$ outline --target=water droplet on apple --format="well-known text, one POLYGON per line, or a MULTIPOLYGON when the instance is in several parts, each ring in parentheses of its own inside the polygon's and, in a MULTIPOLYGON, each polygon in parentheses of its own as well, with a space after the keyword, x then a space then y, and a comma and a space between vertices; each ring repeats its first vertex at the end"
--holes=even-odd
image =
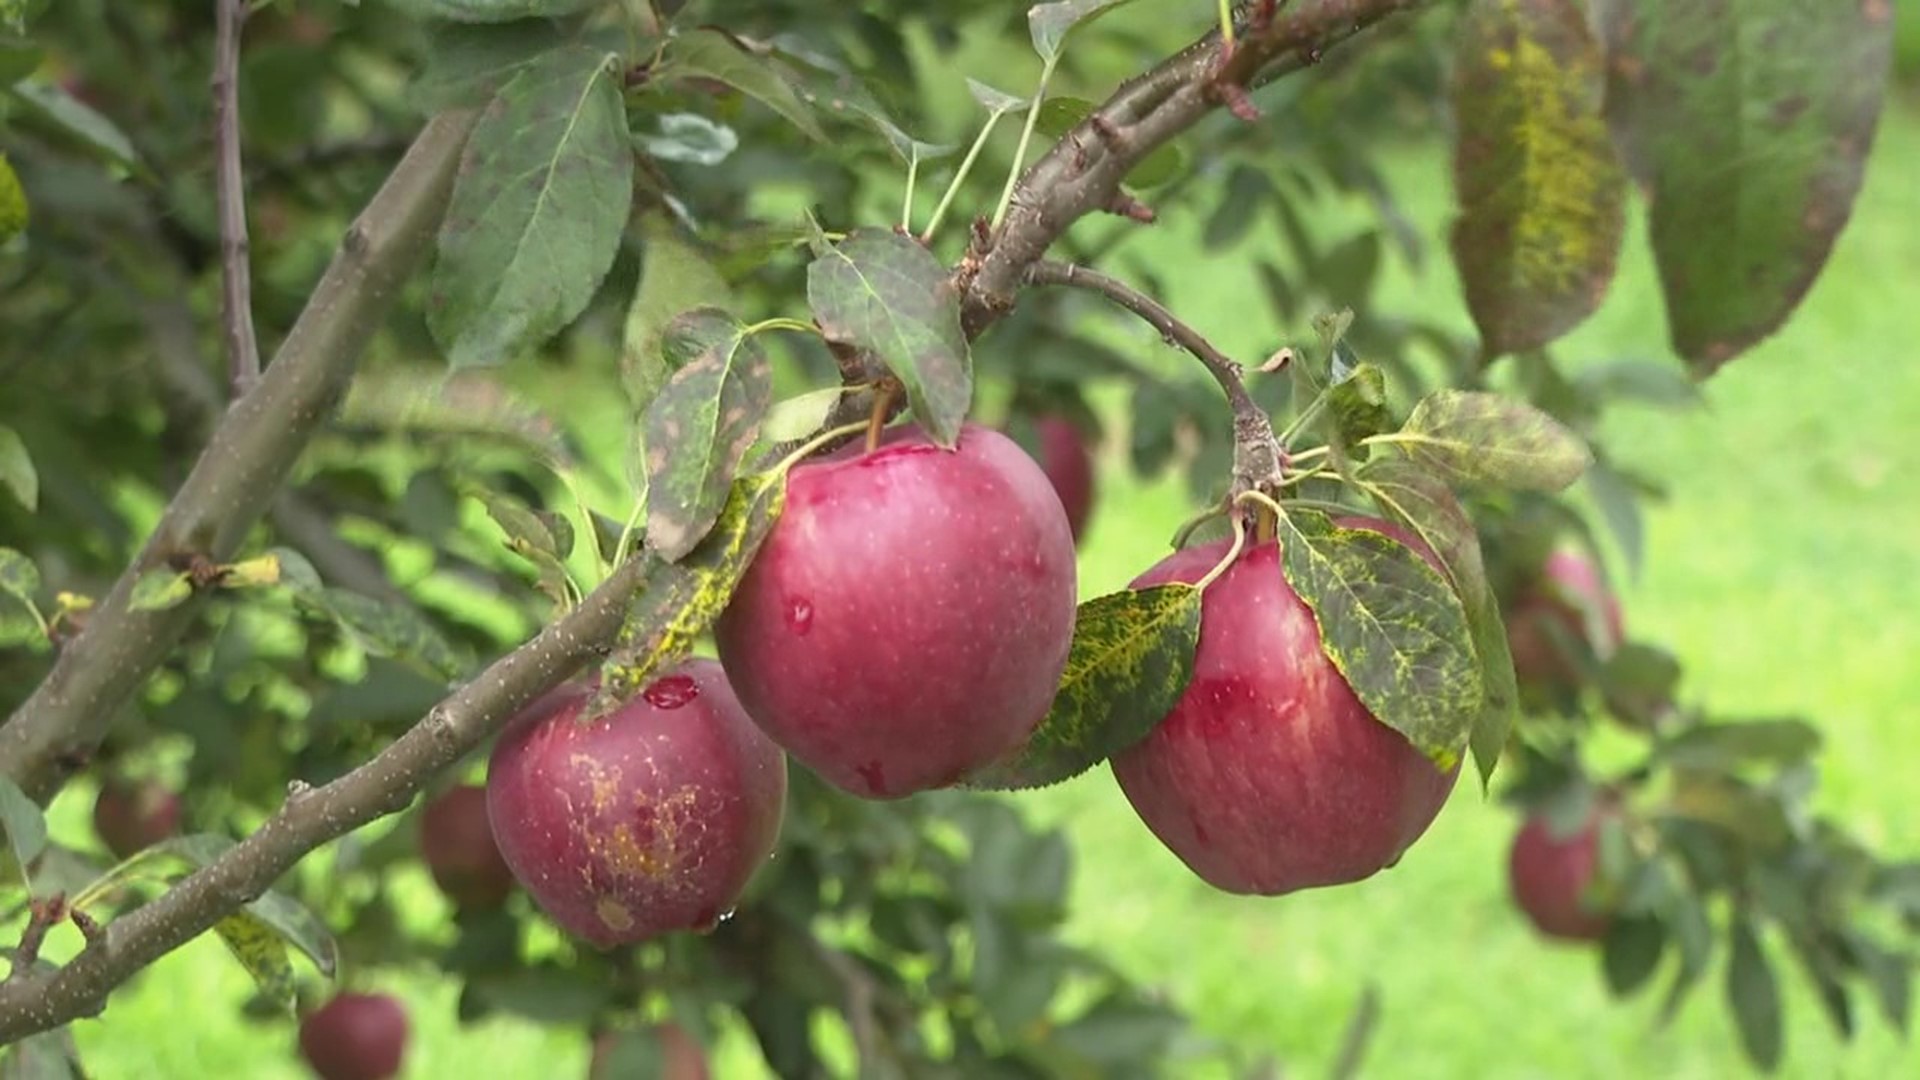
POLYGON ((802 598, 792 598, 787 605, 786 622, 795 634, 804 636, 810 630, 813 618, 813 606, 809 600, 802 598))
POLYGON ((682 675, 674 675, 657 680, 644 690, 642 696, 652 706, 662 709, 679 709, 699 697, 700 691, 698 684, 690 677, 682 675))

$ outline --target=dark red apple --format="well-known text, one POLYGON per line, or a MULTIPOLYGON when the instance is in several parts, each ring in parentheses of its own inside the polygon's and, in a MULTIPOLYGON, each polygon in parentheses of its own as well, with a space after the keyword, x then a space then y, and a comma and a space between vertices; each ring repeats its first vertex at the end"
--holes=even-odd
POLYGON ((321 1080, 387 1080, 400 1074, 410 1033, 405 1008, 394 998, 385 994, 343 992, 304 1018, 299 1031, 299 1045, 303 1056, 321 1080))
POLYGON ((498 908, 511 892, 516 882, 496 843, 488 817, 485 787, 469 784, 452 787, 428 803, 421 815, 419 840, 422 857, 434 880, 455 906, 463 910, 477 911, 498 908))
POLYGON ((1066 512, 1071 533, 1076 541, 1080 539, 1093 505, 1095 477, 1093 459, 1080 429, 1066 419, 1055 414, 1035 419, 1040 464, 1066 512))
POLYGON ((779 834, 787 787, 786 759, 747 716, 718 662, 693 658, 655 680, 628 704, 591 723, 581 718, 592 691, 581 684, 547 696, 509 724, 490 759, 486 801, 496 841, 515 877, 556 924, 602 949, 675 931, 706 931, 733 908, 755 870, 771 856, 779 834))
MULTIPOLYGON (((1148 737, 1112 758, 1113 772, 1127 798, 1152 832, 1201 878, 1227 893, 1271 895, 1362 880, 1393 864, 1430 826, 1454 786, 1459 766, 1444 774, 1405 738, 1370 714, 1326 654, 1312 612, 1283 577, 1277 543, 1251 545, 1205 593, 1194 674, 1177 706, 1148 737)), ((1175 552, 1133 582, 1133 587, 1199 580, 1225 556, 1231 545, 1225 540, 1175 552)), ((1413 548, 1438 566, 1426 544, 1390 523, 1368 518, 1341 518, 1343 527, 1373 529, 1413 548)))
POLYGON ((173 791, 157 781, 131 782, 110 780, 102 786, 93 808, 93 824, 103 843, 116 858, 124 860, 136 853, 176 834, 180 827, 182 812, 180 799, 173 791))
POLYGON ((1509 882, 1514 901, 1541 933, 1549 937, 1575 941, 1594 941, 1604 938, 1612 923, 1608 913, 1592 905, 1587 894, 1598 870, 1599 827, 1610 809, 1598 807, 1571 835, 1556 835, 1544 814, 1530 814, 1516 837, 1509 858, 1509 882))
MULTIPOLYGON (((660 1068, 654 1075, 661 1080, 710 1080, 711 1075, 706 1055, 697 1041, 678 1024, 669 1021, 654 1026, 650 1032, 659 1042, 660 1068)), ((588 1080, 624 1080, 613 1072, 608 1060, 622 1037, 622 1033, 610 1030, 601 1033, 594 1039, 594 1049, 588 1080)))
POLYGON ((1616 597, 1608 590, 1594 562, 1576 552, 1560 548, 1547 557, 1534 584, 1519 597, 1506 614, 1507 631, 1517 679, 1526 684, 1551 688, 1577 685, 1581 668, 1567 652, 1559 638, 1585 643, 1600 659, 1610 655, 1624 640, 1623 613, 1616 597), (1596 640, 1592 635, 1590 613, 1598 613, 1606 637, 1596 640))
POLYGON ((792 469, 785 508, 715 629, 719 653, 749 714, 779 744, 831 784, 860 796, 885 800, 951 784, 1021 745, 1050 707, 1071 643, 1076 600, 1075 551, 1065 511, 1040 467, 1015 442, 996 431, 968 423, 953 451, 939 449, 917 426, 891 430, 871 453, 858 443, 792 469))

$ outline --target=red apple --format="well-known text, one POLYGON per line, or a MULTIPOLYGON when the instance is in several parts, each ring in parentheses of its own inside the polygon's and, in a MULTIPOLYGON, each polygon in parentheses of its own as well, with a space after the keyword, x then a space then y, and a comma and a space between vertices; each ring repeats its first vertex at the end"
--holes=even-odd
POLYGON ((1071 533, 1078 542, 1092 508, 1095 482, 1093 460, 1081 431, 1067 419, 1056 415, 1039 417, 1035 422, 1039 443, 1038 461, 1066 511, 1071 533))
POLYGON ((477 911, 498 908, 514 888, 515 879, 497 846, 488 818, 486 788, 471 784, 452 787, 428 803, 420 819, 420 848, 423 859, 437 885, 459 909, 477 911))
POLYGON ((785 508, 715 628, 720 656, 749 714, 779 745, 830 783, 856 795, 885 800, 951 784, 1021 745, 1050 707, 1071 643, 1076 599, 1075 552, 1066 514, 1041 468, 1015 442, 998 432, 968 423, 953 451, 940 450, 917 426, 891 430, 871 453, 858 443, 792 469, 785 508))
POLYGON ((1599 827, 1608 811, 1598 807, 1571 835, 1556 836, 1544 814, 1529 815, 1516 837, 1509 858, 1509 879, 1513 900, 1541 933, 1549 937, 1578 941, 1594 941, 1604 938, 1612 923, 1608 913, 1591 905, 1586 894, 1597 873, 1599 827))
POLYGON ((711 929, 736 903, 754 871, 772 855, 781 827, 787 786, 786 762, 780 751, 747 717, 718 662, 694 658, 652 682, 630 703, 591 723, 581 717, 592 691, 579 684, 543 698, 511 723, 491 755, 486 802, 499 849, 518 881, 558 926, 603 949, 675 931, 711 929))
MULTIPOLYGON (((1271 895, 1362 880, 1393 864, 1430 826, 1454 786, 1459 766, 1444 774, 1408 740, 1370 714, 1326 654, 1311 610, 1284 579, 1277 543, 1251 545, 1205 593, 1194 674, 1177 706, 1148 737, 1112 758, 1113 772, 1128 800, 1152 832, 1203 880, 1228 893, 1271 895)), ((1224 540, 1175 552, 1133 582, 1133 588, 1199 580, 1225 556, 1231 544, 1224 540)), ((1370 518, 1341 518, 1339 525, 1382 532, 1438 563, 1425 543, 1389 523, 1370 518)))
POLYGON ((408 1020, 402 1004, 388 994, 343 992, 305 1017, 299 1030, 299 1044, 302 1054, 320 1080, 386 1080, 400 1073, 409 1036, 408 1020))
POLYGON ((1624 641, 1623 613, 1616 597, 1608 590, 1595 564, 1579 553, 1560 548, 1547 558, 1534 585, 1516 600, 1505 617, 1516 676, 1523 684, 1552 688, 1572 687, 1580 681, 1580 666, 1566 652, 1559 636, 1584 644, 1603 660, 1624 641), (1598 613, 1605 637, 1598 640, 1592 637, 1590 613, 1598 613))
POLYGON ((116 858, 123 860, 177 833, 181 824, 182 810, 179 796, 158 781, 129 782, 110 780, 102 786, 93 809, 93 824, 103 843, 116 858))
MULTIPOLYGON (((669 1021, 654 1026, 650 1032, 659 1042, 660 1068, 655 1075, 661 1080, 710 1080, 711 1075, 706 1055, 697 1041, 678 1024, 669 1021)), ((595 1039, 588 1080, 623 1080, 614 1073, 608 1059, 623 1037, 622 1033, 610 1030, 600 1033, 595 1039)))

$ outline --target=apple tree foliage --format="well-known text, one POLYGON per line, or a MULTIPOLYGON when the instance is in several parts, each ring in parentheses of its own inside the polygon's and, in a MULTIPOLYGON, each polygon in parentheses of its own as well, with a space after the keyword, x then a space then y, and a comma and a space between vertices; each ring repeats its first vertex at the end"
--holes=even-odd
POLYGON ((1020 751, 945 790, 884 804, 846 797, 796 767, 780 849, 718 929, 597 952, 554 933, 524 896, 422 933, 403 906, 422 793, 480 775, 482 741, 538 690, 597 665, 603 710, 703 641, 784 506, 785 470, 811 450, 901 411, 947 446, 971 417, 1030 434, 1034 416, 1065 414, 1146 477, 1181 470, 1198 514, 1176 545, 1252 528, 1280 537, 1285 578, 1312 609, 1329 656, 1374 717, 1507 802, 1576 822, 1602 791, 1627 809, 1604 831, 1594 900, 1613 915, 1597 965, 1622 997, 1664 978, 1669 1015, 1725 951, 1725 999, 1756 1064, 1781 1061, 1778 984, 1791 957, 1843 1034, 1869 1002, 1903 1032, 1910 1022, 1920 863, 1888 861, 1808 808, 1819 729, 1807 720, 1726 718, 1681 697, 1679 663, 1650 641, 1606 641, 1591 597, 1544 624, 1557 678, 1519 679, 1507 618, 1555 547, 1642 557, 1641 509, 1661 480, 1626 468, 1595 436, 1612 407, 1688 407, 1704 379, 1789 319, 1845 226, 1871 145, 1894 38, 1890 5, 1658 0, 1299 0, 1222 4, 1081 0, 1033 5, 597 0, 279 0, 244 20, 237 63, 244 238, 214 180, 216 5, 0 0, 0 705, 0 818, 8 837, 13 976, 0 1001, 9 1059, 50 1072, 77 1067, 66 1025, 179 940, 178 925, 214 930, 259 984, 249 1012, 276 1024, 377 965, 438 969, 459 982, 462 1018, 507 1012, 592 1033, 670 1017, 698 1036, 744 1024, 780 1076, 889 1076, 1148 1076, 1167 1061, 1210 1056, 1252 1074, 1259 1050, 1199 1038, 1174 1005, 1058 935, 1073 855, 1061 835, 1030 828, 1005 794, 1078 776, 1148 735, 1191 678, 1202 587, 1175 584, 1087 599, 1052 710, 1020 751), (1110 271, 1150 297, 1172 276, 1205 273, 1271 330, 1269 354, 1202 368, 1116 328, 1115 298, 1034 269, 1042 255, 1110 271), (1634 198, 1644 201, 1675 364, 1560 356, 1553 347, 1607 296, 1634 198), (91 838, 49 834, 40 809, 65 783, 150 778, 182 791, 189 830, 116 863, 91 838), (1451 124, 1454 216, 1447 236, 1423 236, 1399 211, 1377 153, 1443 117, 1451 124), (1385 263, 1424 264, 1450 254, 1474 333, 1375 303, 1385 263), (547 625, 606 611, 591 648, 561 644, 539 687, 493 663, 547 625), (221 298, 240 259, 268 363, 257 384, 228 372, 235 317, 221 298), (1197 221, 1195 249, 1170 266, 1127 251, 1126 238, 1159 219, 1197 221), (1439 569, 1337 515, 1384 516, 1425 540, 1439 569), (1639 747, 1628 768, 1591 763, 1586 737, 1604 723, 1639 747), (1336 197, 1372 207, 1370 225, 1334 239, 1315 216, 1336 197), (40 955, 49 934, 85 938, 65 966, 40 955))

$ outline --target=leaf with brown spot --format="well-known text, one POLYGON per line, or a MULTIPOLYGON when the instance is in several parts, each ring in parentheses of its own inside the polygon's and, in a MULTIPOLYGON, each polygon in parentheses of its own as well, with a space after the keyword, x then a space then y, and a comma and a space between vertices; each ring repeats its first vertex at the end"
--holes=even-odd
POLYGON ((642 425, 648 450, 647 543, 667 561, 678 561, 700 543, 720 514, 739 465, 756 438, 771 401, 772 378, 769 360, 740 323, 718 308, 698 308, 673 318, 664 332, 662 347, 675 371, 646 410, 642 425))
POLYGON ((1651 201, 1649 230, 1664 292, 1673 346, 1703 376, 1777 330, 1804 298, 1849 218, 1876 130, 1892 49, 1892 10, 1886 2, 1807 2, 1803 0, 1744 0, 1740 3, 1672 3, 1653 0, 1602 0, 1594 16, 1609 47, 1608 111, 1617 137, 1651 201))
POLYGON ((1452 164, 1460 211, 1451 233, 1452 251, 1487 358, 1541 347, 1574 328, 1596 309, 1613 276, 1624 229, 1625 178, 1605 123, 1603 56, 1578 4, 1570 0, 1474 0, 1468 11, 1457 50, 1453 100, 1459 128, 1452 164))

